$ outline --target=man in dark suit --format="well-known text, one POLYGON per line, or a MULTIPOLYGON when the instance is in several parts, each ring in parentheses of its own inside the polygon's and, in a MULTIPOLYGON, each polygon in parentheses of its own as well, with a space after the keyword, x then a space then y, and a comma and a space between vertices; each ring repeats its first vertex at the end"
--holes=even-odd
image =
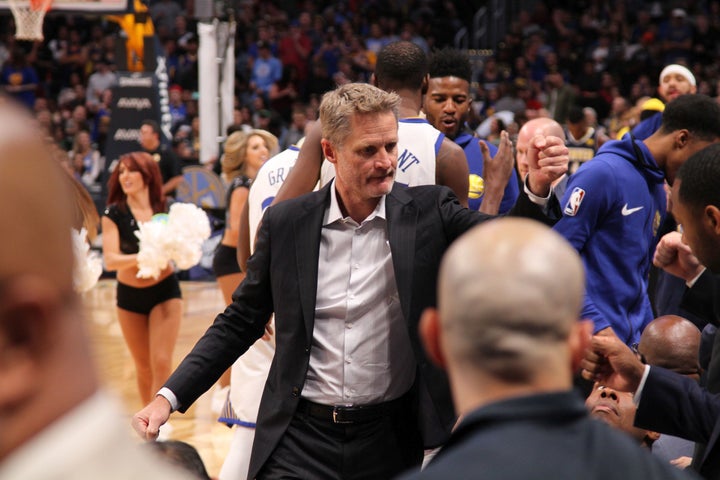
POLYGON ((438 309, 427 308, 420 323, 420 334, 430 358, 447 370, 454 402, 461 419, 447 443, 422 471, 408 475, 407 479, 494 478, 509 480, 603 478, 682 478, 682 472, 660 462, 629 437, 601 422, 591 419, 581 397, 573 389, 572 376, 590 339, 593 327, 592 321, 579 321, 584 285, 583 265, 578 255, 567 241, 544 225, 527 219, 505 218, 476 227, 455 242, 445 254, 439 272, 438 309))
MULTIPOLYGON (((320 107, 323 155, 336 166, 336 180, 321 190, 269 207, 257 235, 255 254, 249 259, 246 279, 234 293, 233 301, 184 360, 153 402, 135 415, 132 424, 142 437, 153 438, 174 408, 183 412, 262 334, 269 316, 275 312, 276 352, 261 401, 248 478, 388 478, 422 461, 423 448, 443 444, 455 420, 445 376, 425 359, 417 337, 417 323, 423 309, 435 303, 435 281, 440 258, 448 245, 470 227, 492 217, 463 208, 448 188, 435 186, 405 188, 394 184, 398 142, 397 127, 398 96, 366 84, 349 84, 325 95, 320 107)), ((534 166, 528 178, 528 188, 537 195, 548 196, 551 181, 565 171, 568 152, 559 138, 537 138, 534 166)), ((541 217, 540 208, 523 195, 515 212, 541 217)))
MULTIPOLYGON (((706 444, 706 448, 701 457, 693 460, 693 465, 704 478, 720 478, 720 399, 712 394, 692 380, 661 368, 645 366, 614 337, 595 337, 583 363, 584 376, 602 381, 606 378, 614 387, 629 391, 637 391, 638 410, 635 425, 706 444)), ((673 215, 683 227, 682 244, 661 244, 655 258, 655 263, 670 271, 702 271, 697 265, 703 265, 714 274, 720 273, 720 195, 716 186, 720 183, 720 144, 715 144, 705 148, 689 158, 679 169, 672 187, 670 206, 673 215)), ((682 273, 683 278, 692 278, 682 273)))
MULTIPOLYGON (((720 269, 708 270, 693 253, 689 245, 683 241, 683 235, 677 231, 673 231, 663 236, 658 244, 654 258, 654 266, 661 268, 666 276, 663 284, 666 288, 675 285, 674 290, 665 289, 676 294, 681 294, 678 309, 690 318, 702 329, 701 357, 701 365, 705 371, 700 383, 711 393, 720 393, 720 335, 717 335, 717 327, 720 323, 720 269)), ((720 204, 717 200, 712 197, 712 192, 700 191, 693 192, 695 207, 704 206, 708 203, 720 204)), ((705 445, 697 444, 693 457, 693 468, 700 469, 700 464, 706 456, 705 445)))

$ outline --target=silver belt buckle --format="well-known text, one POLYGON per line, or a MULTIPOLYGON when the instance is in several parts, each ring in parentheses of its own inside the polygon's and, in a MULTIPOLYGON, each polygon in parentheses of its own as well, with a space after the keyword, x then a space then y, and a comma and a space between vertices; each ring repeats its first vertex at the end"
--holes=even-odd
POLYGON ((338 418, 339 409, 345 408, 352 407, 352 404, 343 404, 341 405, 334 405, 333 408, 332 415, 333 423, 338 424, 349 424, 354 423, 351 421, 343 420, 338 418))

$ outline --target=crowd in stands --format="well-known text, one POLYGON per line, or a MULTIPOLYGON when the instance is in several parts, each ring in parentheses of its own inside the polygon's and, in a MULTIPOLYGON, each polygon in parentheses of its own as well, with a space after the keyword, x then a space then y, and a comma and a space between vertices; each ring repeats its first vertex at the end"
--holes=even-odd
MULTIPOLYGON (((514 135, 525 120, 540 115, 542 110, 564 125, 571 104, 593 108, 609 137, 638 120, 640 103, 656 95, 658 73, 668 63, 686 64, 698 80, 697 92, 717 96, 720 77, 717 60, 720 35, 720 1, 686 2, 681 8, 673 2, 630 1, 540 2, 509 16, 508 30, 489 56, 478 57, 473 74, 474 107, 468 120, 472 129, 491 117, 490 141, 505 127, 514 135), (494 116, 499 111, 513 112, 510 123, 507 116, 494 116)), ((268 130, 279 138, 281 150, 299 139, 307 122, 316 119, 320 95, 339 84, 370 79, 378 50, 395 39, 413 40, 427 52, 452 44, 455 33, 468 23, 474 12, 469 2, 432 1, 304 2, 247 0, 237 4, 235 123, 268 130)), ((124 41, 123 29, 106 17, 49 13, 44 23, 45 41, 25 42, 15 41, 13 20, 9 13, 0 19, 0 86, 32 109, 50 137, 58 144, 58 155, 86 186, 98 182, 109 122, 118 50, 115 43, 124 41)), ((168 61, 175 153, 187 163, 195 162, 199 147, 197 41, 193 1, 154 0, 148 5, 155 29, 168 61)))

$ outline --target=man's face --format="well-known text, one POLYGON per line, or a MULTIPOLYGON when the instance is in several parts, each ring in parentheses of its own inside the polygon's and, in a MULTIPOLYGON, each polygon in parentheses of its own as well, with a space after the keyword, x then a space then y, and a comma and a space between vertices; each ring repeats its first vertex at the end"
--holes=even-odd
POLYGON ((627 100, 623 97, 618 96, 613 99, 612 103, 611 112, 614 114, 619 115, 627 111, 627 100))
POLYGON ((154 131, 152 127, 148 125, 143 125, 140 129, 139 141, 141 145, 144 149, 153 150, 157 145, 157 135, 154 131))
POLYGON ((616 391, 612 389, 596 383, 595 384, 592 391, 586 400, 585 404, 589 411, 591 416, 597 418, 613 427, 623 431, 629 434, 640 441, 642 441, 646 435, 646 431, 637 428, 633 426, 635 414, 637 408, 633 401, 633 393, 616 391))
POLYGON ((350 132, 341 145, 334 145, 323 138, 325 152, 329 148, 333 152, 332 159, 328 154, 328 159, 335 164, 337 189, 344 203, 367 202, 389 193, 393 185, 397 161, 398 126, 396 116, 391 112, 374 114, 356 115, 352 118, 350 132))
POLYGON ((469 91, 469 83, 465 80, 451 76, 433 78, 429 80, 428 90, 425 96, 424 108, 428 121, 435 127, 451 139, 456 138, 461 127, 466 121, 471 103, 469 91))
POLYGON ((533 135, 534 137, 534 132, 527 128, 520 128, 516 142, 516 167, 521 179, 524 179, 529 171, 528 152, 533 135))
POLYGON ((670 73, 663 77, 658 87, 658 93, 667 103, 681 95, 686 94, 692 94, 696 93, 696 87, 691 84, 686 77, 677 73, 670 73))
POLYGON ((720 239, 713 229, 709 219, 705 216, 703 212, 682 202, 679 196, 679 191, 682 180, 676 180, 671 191, 670 209, 678 224, 682 226, 682 241, 687 244, 701 263, 714 272, 720 272, 720 239))

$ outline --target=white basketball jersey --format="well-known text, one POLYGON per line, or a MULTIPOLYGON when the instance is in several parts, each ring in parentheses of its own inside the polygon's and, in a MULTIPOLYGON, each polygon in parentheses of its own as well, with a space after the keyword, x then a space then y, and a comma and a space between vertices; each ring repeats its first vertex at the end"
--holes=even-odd
MULTIPOLYGON (((256 421, 257 413, 267 374, 275 352, 275 341, 274 336, 270 341, 260 340, 256 341, 245 354, 238 358, 232 366, 230 399, 237 417, 242 421, 251 425, 256 421)), ((261 167, 252 183, 248 197, 248 206, 250 238, 250 250, 254 252, 254 241, 257 229, 265 209, 270 205, 297 160, 299 148, 293 145, 267 160, 261 167)))
POLYGON ((254 252, 254 241, 257 228, 265 210, 271 203, 296 162, 299 152, 299 148, 293 145, 269 159, 261 166, 251 187, 248 197, 248 203, 249 223, 251 246, 251 252, 254 252))

